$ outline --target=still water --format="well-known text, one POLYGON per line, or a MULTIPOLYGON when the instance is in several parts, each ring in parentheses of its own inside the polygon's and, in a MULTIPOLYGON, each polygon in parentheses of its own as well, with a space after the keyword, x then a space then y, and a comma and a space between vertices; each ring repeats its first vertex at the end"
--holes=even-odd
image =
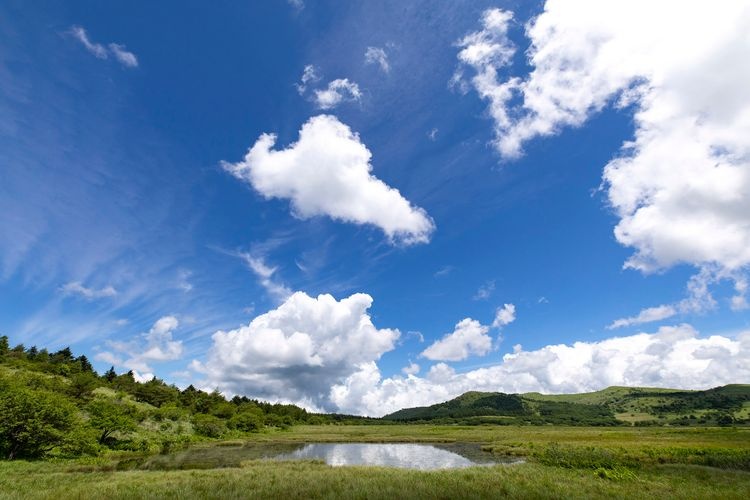
POLYGON ((219 446, 199 448, 193 448, 180 452, 152 457, 139 466, 143 469, 200 469, 230 467, 238 467, 243 461, 260 459, 281 460, 319 459, 332 466, 370 465, 423 470, 460 468, 501 463, 514 463, 519 460, 510 461, 481 450, 480 445, 473 443, 421 444, 341 443, 273 444, 257 444, 253 443, 239 446, 219 446))

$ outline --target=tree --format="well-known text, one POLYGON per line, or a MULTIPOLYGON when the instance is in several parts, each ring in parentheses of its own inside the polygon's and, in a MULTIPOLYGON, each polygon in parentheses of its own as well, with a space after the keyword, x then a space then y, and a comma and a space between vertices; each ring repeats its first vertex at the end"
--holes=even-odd
POLYGON ((154 406, 159 407, 165 404, 176 402, 180 394, 178 389, 167 385, 159 379, 154 378, 150 381, 136 385, 134 391, 135 396, 138 401, 146 402, 154 406))
POLYGON ((92 373, 88 372, 84 372, 73 375, 70 379, 70 385, 67 390, 70 395, 77 399, 82 400, 87 399, 91 396, 91 392, 101 384, 100 379, 92 373))
POLYGON ((108 382, 113 382, 117 376, 113 366, 111 366, 110 369, 105 372, 104 377, 107 381, 108 382))
POLYGON ((68 347, 66 347, 56 352, 51 356, 53 362, 57 363, 62 362, 68 362, 73 360, 73 355, 71 349, 68 347))
POLYGON ((235 429, 246 432, 252 432, 261 429, 264 425, 264 419, 262 415, 252 411, 243 411, 232 416, 229 421, 229 427, 235 429))
POLYGON ((20 458, 38 458, 62 442, 66 434, 73 426, 75 419, 75 407, 59 395, 47 391, 30 389, 22 386, 9 384, 0 391, 0 452, 9 459, 20 458))
POLYGON ((101 432, 99 440, 99 444, 105 444, 111 436, 113 432, 123 432, 135 430, 137 422, 136 420, 137 410, 133 405, 121 400, 112 399, 101 397, 97 397, 87 405, 86 409, 90 417, 89 423, 93 427, 97 429, 101 432))
POLYGON ((82 355, 77 358, 77 360, 80 365, 82 373, 83 372, 87 372, 92 373, 94 372, 93 367, 86 356, 82 355))
POLYGON ((193 424, 195 432, 201 435, 209 437, 220 437, 227 429, 225 423, 220 419, 212 415, 204 414, 196 414, 193 418, 193 424))
POLYGON ((3 335, 4 336, 0 336, 0 357, 1 357, 5 355, 9 352, 9 340, 7 336, 3 335))

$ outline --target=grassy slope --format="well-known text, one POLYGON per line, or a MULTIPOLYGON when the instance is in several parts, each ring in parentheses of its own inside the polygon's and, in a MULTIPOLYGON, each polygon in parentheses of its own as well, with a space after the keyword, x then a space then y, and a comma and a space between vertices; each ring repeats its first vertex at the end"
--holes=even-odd
POLYGON ((369 467, 334 468, 315 462, 280 463, 259 461, 246 462, 242 468, 214 470, 170 471, 106 471, 106 460, 99 459, 89 465, 83 461, 63 462, 0 462, 0 498, 32 498, 430 498, 481 498, 504 497, 527 498, 750 498, 750 472, 684 464, 692 457, 714 453, 750 454, 750 430, 726 428, 677 429, 673 428, 623 428, 385 425, 380 426, 299 426, 285 432, 270 432, 254 435, 251 440, 274 442, 336 441, 340 442, 467 441, 483 443, 488 449, 525 455, 533 461, 550 449, 575 451, 589 457, 635 457, 639 461, 626 468, 612 467, 614 474, 603 478, 590 464, 545 465, 539 463, 433 472, 421 472, 369 467))
MULTIPOLYGON (((545 407, 553 415, 557 414, 561 415, 567 412, 586 414, 578 404, 588 408, 595 406, 610 412, 620 420, 627 422, 647 421, 659 419, 674 420, 690 414, 700 417, 716 410, 727 412, 737 419, 747 419, 750 414, 750 385, 733 384, 704 391, 699 391, 615 386, 596 392, 576 394, 545 395, 538 393, 528 393, 517 395, 505 395, 498 393, 468 392, 452 400, 427 407, 420 407, 403 409, 386 416, 390 420, 410 420, 438 418, 448 416, 465 417, 471 414, 478 416, 503 414, 502 410, 488 409, 480 403, 494 397, 519 398, 531 414, 538 414, 540 409, 545 407), (733 398, 745 399, 745 403, 740 403, 736 408, 728 409, 717 406, 717 402, 733 398)), ((512 411, 505 415, 514 415, 512 411)))

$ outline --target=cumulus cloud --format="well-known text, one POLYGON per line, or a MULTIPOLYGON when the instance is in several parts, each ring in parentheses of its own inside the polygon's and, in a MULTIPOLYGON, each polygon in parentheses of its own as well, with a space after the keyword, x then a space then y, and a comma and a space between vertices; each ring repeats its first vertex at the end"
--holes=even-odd
POLYGON ((423 209, 413 206, 399 192, 372 175, 371 153, 350 128, 331 115, 319 115, 312 118, 301 127, 298 141, 281 150, 272 150, 277 138, 272 134, 262 134, 241 162, 235 163, 222 162, 223 168, 238 178, 249 183, 266 198, 290 199, 293 214, 301 220, 324 214, 334 219, 359 224, 372 224, 383 230, 390 240, 406 244, 427 243, 435 226, 432 220, 423 209))
POLYGON ((390 72, 390 65, 387 54, 384 49, 376 47, 367 47, 365 54, 365 64, 377 64, 385 74, 390 72))
POLYGON ((117 295, 117 290, 111 285, 98 289, 84 286, 81 282, 75 281, 64 284, 60 289, 61 292, 66 295, 77 295, 89 300, 97 299, 100 298, 113 297, 117 295))
POLYGON ((295 85, 299 94, 302 95, 307 91, 308 85, 312 83, 316 83, 320 81, 321 77, 318 72, 318 70, 314 65, 310 64, 305 66, 299 83, 295 85))
POLYGON ((749 305, 747 301, 748 283, 747 279, 743 277, 735 280, 734 288, 736 293, 731 299, 731 308, 738 311, 748 309, 749 305))
POLYGON ((420 370, 420 366, 414 362, 410 362, 408 366, 403 367, 401 372, 407 375, 414 375, 418 374, 420 370))
POLYGON ((325 89, 319 89, 314 91, 315 102, 318 108, 326 110, 334 108, 343 102, 360 102, 362 95, 358 85, 345 78, 331 81, 325 89))
POLYGON ((498 74, 510 61, 514 50, 506 35, 512 15, 496 8, 486 11, 482 21, 482 29, 459 41, 461 69, 473 70, 472 85, 487 102, 494 121, 497 151, 509 159, 521 154, 523 144, 533 138, 555 134, 569 126, 578 126, 607 105, 631 106, 634 111, 635 137, 624 144, 621 153, 604 167, 603 180, 609 203, 620 219, 614 231, 618 242, 636 250, 625 266, 649 273, 681 263, 716 266, 725 271, 736 271, 750 264, 750 142, 750 66, 746 62, 750 57, 750 6, 741 2, 725 2, 715 6, 696 2, 625 0, 608 2, 548 0, 543 13, 527 25, 526 34, 531 44, 527 54, 532 71, 524 78, 498 79, 498 74))
POLYGON ((550 345, 534 351, 517 350, 504 356, 502 362, 493 366, 460 373, 442 363, 433 366, 424 378, 412 375, 383 378, 375 363, 366 364, 340 384, 331 389, 332 399, 339 411, 378 416, 406 407, 429 405, 450 399, 470 390, 516 393, 535 391, 546 393, 573 393, 599 390, 612 385, 651 386, 690 389, 702 389, 750 379, 750 332, 739 334, 734 338, 718 335, 701 337, 692 326, 685 325, 662 327, 655 333, 644 333, 623 337, 616 337, 594 342, 577 342, 571 345, 550 345))
POLYGON ((421 356, 431 360, 450 361, 461 361, 473 355, 482 356, 488 353, 492 348, 492 338, 488 335, 489 327, 483 325, 479 322, 470 318, 465 318, 456 324, 454 331, 435 342, 422 352, 421 356))
POLYGON ((173 339, 173 332, 180 326, 177 318, 173 316, 164 316, 156 321, 149 331, 142 334, 139 338, 129 342, 115 341, 106 342, 111 350, 99 352, 95 357, 96 360, 132 370, 138 380, 150 380, 153 376, 151 363, 177 360, 183 355, 182 341, 173 339))
POLYGON ((515 321, 516 317, 516 312, 515 305, 506 303, 501 307, 497 308, 494 320, 492 324, 493 328, 501 328, 515 321))
POLYGON ((519 82, 515 79, 500 83, 497 71, 510 62, 515 52, 515 47, 508 38, 508 29, 513 17, 511 12, 498 9, 488 9, 482 16, 482 29, 467 35, 456 44, 460 49, 458 58, 462 66, 455 73, 449 85, 464 94, 468 92, 469 85, 464 78, 462 67, 472 68, 475 74, 471 79, 471 83, 481 97, 489 102, 488 110, 495 123, 496 134, 499 134, 510 126, 512 121, 505 108, 519 82))
POLYGON ((205 386, 217 387, 229 394, 243 394, 259 398, 294 402, 315 409, 335 409, 330 400, 330 389, 379 359, 382 354, 393 349, 400 334, 398 330, 376 328, 367 312, 373 301, 368 294, 359 293, 338 301, 330 295, 319 295, 316 299, 302 292, 296 292, 277 308, 255 318, 247 325, 234 330, 216 332, 205 362, 194 362, 192 367, 206 376, 205 386))
POLYGON ((102 44, 93 42, 84 28, 80 26, 72 26, 69 33, 84 46, 84 48, 96 57, 100 59, 108 59, 111 54, 115 59, 124 66, 131 68, 138 67, 138 62, 137 57, 132 52, 128 51, 124 45, 116 43, 109 43, 107 48, 102 44))

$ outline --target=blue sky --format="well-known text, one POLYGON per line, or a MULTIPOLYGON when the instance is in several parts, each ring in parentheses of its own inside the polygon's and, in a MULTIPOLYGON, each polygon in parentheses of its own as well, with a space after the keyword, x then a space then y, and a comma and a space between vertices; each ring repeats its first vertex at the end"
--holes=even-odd
POLYGON ((446 399, 469 389, 559 392, 593 390, 613 384, 700 387, 749 381, 750 321, 745 295, 750 254, 750 99, 746 64, 749 9, 740 2, 713 10, 667 2, 657 9, 640 2, 616 2, 607 10, 588 2, 284 2, 4 2, 0 14, 0 331, 16 342, 88 354, 98 369, 134 370, 138 376, 305 405, 309 408, 369 414, 446 399), (690 34, 699 28, 707 35, 698 42, 690 34))

